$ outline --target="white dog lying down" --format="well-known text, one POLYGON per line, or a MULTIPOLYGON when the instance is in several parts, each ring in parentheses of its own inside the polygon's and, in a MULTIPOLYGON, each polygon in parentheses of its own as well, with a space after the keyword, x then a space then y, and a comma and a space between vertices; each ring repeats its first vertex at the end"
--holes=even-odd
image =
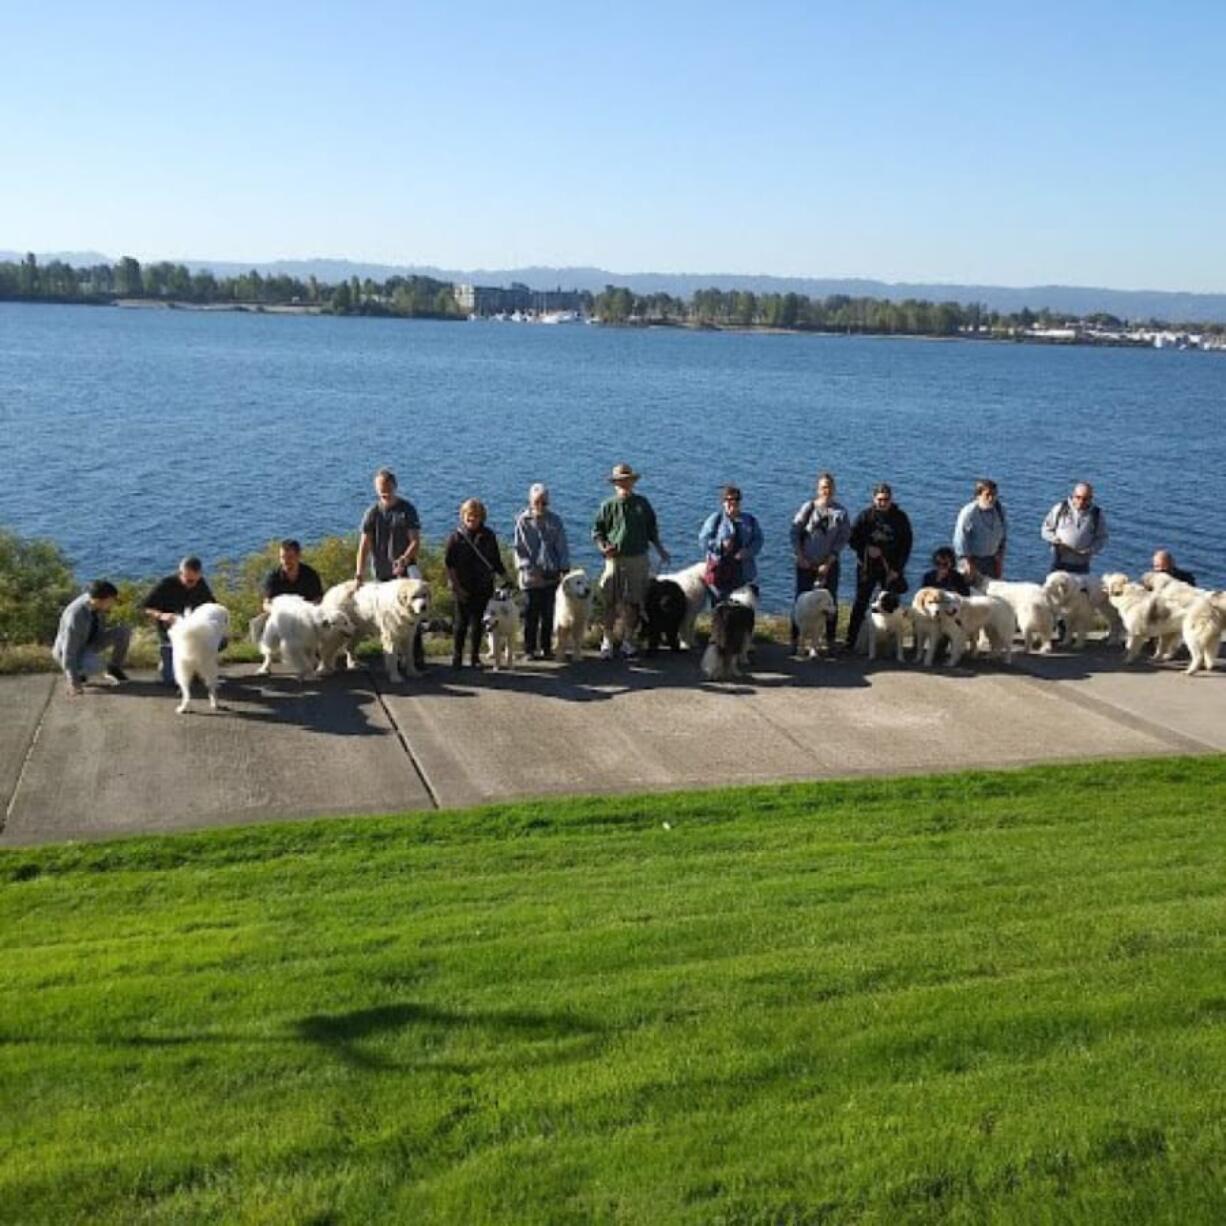
POLYGON ((413 641, 417 626, 429 613, 431 598, 429 585, 425 580, 404 578, 360 584, 350 581, 332 587, 324 595, 321 607, 329 614, 335 612, 344 613, 354 630, 349 638, 321 643, 321 673, 330 673, 335 666, 336 654, 342 644, 346 647, 349 668, 357 667, 352 650, 361 637, 379 635, 388 679, 393 683, 401 681, 400 666, 410 675, 419 675, 413 656, 413 641))
POLYGON ((488 636, 490 657, 493 668, 497 670, 501 667, 511 669, 515 652, 516 634, 519 623, 519 609, 515 594, 504 588, 497 590, 487 603, 482 621, 483 627, 488 636))
POLYGON ((961 597, 955 594, 951 597, 956 604, 953 616, 946 619, 945 630, 950 639, 950 667, 958 665, 964 653, 974 656, 978 654, 981 634, 986 640, 990 651, 998 656, 1007 664, 1012 663, 1012 645, 1015 623, 1015 618, 1012 607, 1000 597, 980 595, 961 597))
POLYGON ((1171 659, 1180 642, 1185 611, 1188 606, 1172 599, 1167 589, 1150 591, 1140 584, 1129 582, 1123 573, 1104 575, 1104 582, 1112 603, 1120 615, 1125 631, 1126 663, 1135 662, 1147 642, 1155 640, 1154 659, 1171 659))
POLYGON ((911 620, 914 631, 916 660, 928 667, 932 666, 941 637, 951 635, 958 609, 956 595, 935 587, 925 587, 918 590, 912 600, 911 620))
POLYGON ((1191 675, 1200 670, 1210 671, 1214 669, 1220 648, 1220 644, 1226 629, 1226 591, 1214 591, 1202 596, 1185 610, 1182 626, 1182 636, 1191 656, 1191 661, 1185 673, 1191 675))
POLYGON ((329 647, 332 654, 354 634, 354 627, 347 615, 339 609, 326 609, 295 594, 285 594, 274 597, 260 640, 263 661, 256 674, 263 675, 270 673, 273 657, 279 654, 282 660, 301 681, 318 666, 325 646, 329 647))
POLYGON ((867 622, 867 655, 869 660, 876 660, 879 650, 886 650, 893 646, 898 663, 905 663, 905 639, 912 622, 911 610, 904 605, 897 594, 890 592, 881 592, 872 604, 867 622))
POLYGON ((708 590, 703 580, 706 569, 706 562, 698 562, 678 572, 657 576, 662 580, 671 580, 681 588, 687 600, 687 611, 679 631, 679 643, 682 648, 688 650, 695 645, 695 627, 698 616, 706 606, 708 598, 708 590))
POLYGON ((187 712, 191 697, 191 682, 198 676, 207 689, 210 706, 213 710, 219 709, 216 694, 219 670, 219 654, 222 642, 229 635, 229 613, 225 607, 216 603, 207 603, 197 607, 174 621, 168 632, 172 650, 174 676, 181 693, 181 701, 175 711, 180 714, 187 712))
POLYGON ((800 594, 795 599, 792 616, 797 628, 797 652, 802 653, 807 649, 808 657, 813 658, 818 655, 820 645, 825 642, 828 616, 834 612, 834 602, 830 592, 823 588, 816 588, 800 594))
POLYGON ((1005 600, 1013 610, 1017 627, 1021 634, 1025 651, 1047 653, 1051 651, 1055 625, 1055 615, 1044 588, 1037 583, 1008 581, 984 578, 974 585, 980 593, 1005 600))
POLYGON ((584 569, 576 568, 566 573, 561 579, 555 599, 554 616, 554 648, 557 654, 568 659, 582 657, 592 606, 592 585, 584 569))

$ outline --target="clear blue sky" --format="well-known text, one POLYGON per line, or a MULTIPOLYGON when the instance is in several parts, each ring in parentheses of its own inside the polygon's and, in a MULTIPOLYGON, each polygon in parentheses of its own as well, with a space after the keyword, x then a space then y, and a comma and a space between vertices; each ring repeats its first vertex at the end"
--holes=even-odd
POLYGON ((98 250, 114 256, 251 260, 322 256, 459 267, 592 263, 618 271, 736 272, 1010 284, 1071 283, 1226 292, 1226 3, 916 4, 523 3, 418 5, 390 3, 37 4, 7 0, 0 10, 6 61, 0 75, 0 250, 98 250))

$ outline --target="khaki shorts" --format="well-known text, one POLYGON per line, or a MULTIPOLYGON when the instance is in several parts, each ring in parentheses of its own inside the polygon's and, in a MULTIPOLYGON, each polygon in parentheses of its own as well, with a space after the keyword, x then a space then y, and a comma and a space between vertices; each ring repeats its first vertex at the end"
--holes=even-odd
POLYGON ((625 604, 642 607, 650 577, 648 556, 644 555, 606 558, 599 586, 606 609, 625 604))

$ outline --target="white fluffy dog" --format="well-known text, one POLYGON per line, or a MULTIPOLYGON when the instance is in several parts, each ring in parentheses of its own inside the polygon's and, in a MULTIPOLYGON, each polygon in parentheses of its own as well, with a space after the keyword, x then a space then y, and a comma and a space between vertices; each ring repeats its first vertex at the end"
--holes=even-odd
POLYGON ((1148 641, 1155 641, 1154 659, 1170 659, 1178 647, 1181 638, 1184 615, 1188 607, 1171 598, 1167 588, 1151 592, 1141 584, 1129 582, 1123 573, 1104 575, 1104 582, 1112 603, 1121 617, 1125 633, 1126 663, 1135 662, 1148 641))
POLYGON ((482 621, 483 627, 488 636, 490 659, 494 670, 504 667, 508 669, 512 667, 515 650, 517 629, 519 624, 519 609, 514 595, 508 589, 498 589, 487 603, 482 621))
POLYGON ((192 680, 198 676, 206 688, 211 709, 217 710, 219 706, 216 696, 219 670, 219 654, 222 643, 229 633, 229 613, 225 607, 216 603, 206 603, 195 608, 176 620, 169 628, 174 675, 181 694, 181 701, 176 710, 179 715, 187 711, 190 703, 192 680))
POLYGON ((1226 591, 1215 591, 1202 596, 1185 611, 1182 626, 1182 636, 1191 656, 1191 661, 1184 673, 1191 675, 1200 670, 1210 671, 1214 669, 1220 648, 1220 644, 1226 629, 1226 591))
POLYGON ((798 653, 807 650, 810 659, 819 655, 819 647, 825 640, 828 616, 834 612, 834 601, 829 591, 823 588, 815 588, 797 595, 794 605, 792 615, 798 631, 797 646, 798 653))
MULTIPOLYGON (((1084 647, 1087 634, 1097 623, 1097 611, 1091 599, 1090 586, 1085 581, 1089 576, 1078 576, 1067 572, 1057 571, 1048 575, 1042 586, 1055 615, 1065 623, 1066 645, 1072 649, 1084 647)), ((1107 609, 1111 607, 1103 595, 1107 609)))
POLYGON ((675 583, 682 589, 687 601, 687 610, 679 631, 679 643, 682 648, 688 650, 693 647, 695 640, 695 629, 697 618, 706 606, 708 599, 708 590, 704 582, 706 562, 698 562, 678 572, 657 576, 662 580, 670 580, 675 583))
POLYGON ((916 660, 928 667, 933 665, 937 649, 943 635, 951 637, 958 608, 956 595, 935 587, 925 587, 918 590, 912 600, 911 619, 914 632, 916 660))
POLYGON ((893 647, 897 661, 902 664, 906 662, 905 642, 908 631, 912 623, 911 610, 904 605, 896 593, 884 592, 879 594, 871 606, 867 624, 867 655, 869 660, 876 660, 879 651, 893 647))
POLYGON ((334 586, 325 593, 321 606, 327 613, 340 612, 348 618, 353 628, 350 639, 321 642, 321 673, 328 673, 334 668, 336 654, 342 644, 347 647, 349 668, 357 667, 352 652, 357 641, 366 636, 379 635, 389 682, 401 681, 400 666, 410 675, 419 675, 413 656, 413 641, 418 624, 428 615, 431 603, 430 585, 424 580, 404 578, 360 584, 350 581, 334 586))
POLYGON ((987 578, 981 580, 976 586, 981 593, 1006 600, 1014 612, 1017 628, 1021 633, 1025 652, 1047 653, 1051 651, 1056 619, 1052 606, 1042 585, 1036 583, 1007 581, 987 578))
POLYGON ((591 614, 593 591, 591 582, 585 570, 577 568, 566 573, 561 579, 555 599, 554 618, 554 635, 555 651, 566 658, 582 658, 584 644, 591 614))
POLYGON ((974 657, 978 652, 981 635, 985 638, 991 652, 998 655, 1007 664, 1012 663, 1012 647, 1015 619, 1012 607, 1000 597, 980 595, 965 597, 952 595, 956 608, 953 618, 947 621, 946 630, 950 638, 950 667, 957 666, 965 652, 974 657))
POLYGON ((278 654, 300 681, 318 665, 325 645, 331 645, 332 654, 354 633, 353 624, 345 613, 337 609, 326 609, 295 594, 285 594, 274 597, 260 640, 263 661, 256 674, 263 675, 270 673, 273 659, 278 654))

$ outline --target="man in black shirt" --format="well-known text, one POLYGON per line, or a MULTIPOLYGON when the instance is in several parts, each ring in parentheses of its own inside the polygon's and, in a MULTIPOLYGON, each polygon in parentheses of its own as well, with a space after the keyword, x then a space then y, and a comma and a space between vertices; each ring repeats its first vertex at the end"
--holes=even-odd
POLYGON ((188 556, 181 561, 177 573, 160 580, 146 597, 142 606, 147 617, 156 625, 161 647, 161 672, 163 683, 175 686, 171 646, 168 635, 169 627, 183 614, 215 599, 203 575, 202 563, 198 557, 188 556))
POLYGON ((856 594, 849 622, 846 645, 849 652, 854 650, 860 627, 873 594, 879 585, 884 591, 902 594, 908 587, 904 572, 912 547, 912 530, 908 516, 893 501, 891 488, 888 483, 880 482, 874 487, 872 504, 859 514, 851 530, 850 544, 858 559, 856 594))
POLYGON ((288 594, 297 595, 312 603, 318 603, 322 600, 323 590, 322 582, 317 572, 309 565, 301 561, 301 545, 296 539, 288 538, 281 542, 279 549, 279 565, 268 573, 262 585, 262 611, 249 622, 249 637, 254 644, 259 644, 275 597, 288 594))
POLYGON ((1173 556, 1169 550, 1160 549, 1155 552, 1152 561, 1152 569, 1156 572, 1169 574, 1173 579, 1195 587, 1195 575, 1191 572, 1182 569, 1175 565, 1173 556))

